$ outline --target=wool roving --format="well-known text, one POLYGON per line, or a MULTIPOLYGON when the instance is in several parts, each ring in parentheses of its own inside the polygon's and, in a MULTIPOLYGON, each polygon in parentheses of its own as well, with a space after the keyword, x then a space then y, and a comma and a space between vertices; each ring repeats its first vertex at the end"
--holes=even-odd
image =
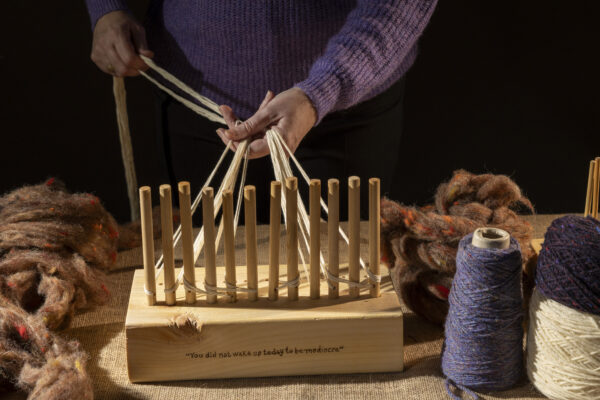
POLYGON ((85 371, 87 356, 76 341, 66 341, 48 329, 43 320, 34 314, 30 314, 15 305, 0 294, 0 389, 10 389, 13 385, 22 390, 29 393, 28 399, 58 400, 81 399, 85 400, 93 399, 93 391, 91 382, 85 371))
POLYGON ((578 400, 583 399, 600 399, 600 221, 590 217, 566 216, 553 221, 547 231, 539 258, 535 281, 537 286, 530 304, 530 321, 527 344, 527 370, 529 378, 539 391, 552 399, 578 400))
POLYGON ((67 192, 63 184, 54 178, 42 184, 20 188, 0 198, 0 389, 16 387, 29 393, 29 399, 91 399, 93 395, 91 383, 85 371, 86 356, 77 342, 63 340, 52 331, 67 327, 76 311, 104 303, 109 297, 109 292, 104 283, 104 274, 115 264, 117 247, 127 247, 129 243, 136 244, 135 225, 125 228, 127 242, 119 244, 119 228, 113 218, 104 208, 97 197, 90 194, 74 194, 67 192))
POLYGON ((449 388, 454 385, 460 389, 491 390, 504 390, 514 385, 522 376, 523 317, 522 304, 521 279, 522 263, 519 243, 512 238, 508 248, 481 248, 472 244, 473 234, 469 234, 460 241, 457 257, 457 269, 449 296, 449 309, 445 327, 445 339, 442 360, 442 368, 447 379, 448 394, 458 399, 449 388))
POLYGON ((104 274, 116 261, 119 234, 116 222, 100 203, 98 198, 89 194, 72 194, 67 192, 61 183, 51 179, 44 184, 20 188, 0 198, 0 274, 4 279, 2 293, 15 304, 29 312, 34 312, 42 318, 50 329, 59 329, 67 326, 75 310, 105 302, 108 298, 108 291, 103 282, 104 274))
MULTIPOLYGON (((518 210, 533 213, 533 207, 528 199, 523 196, 518 186, 508 176, 488 174, 476 175, 463 170, 457 170, 450 181, 439 186, 435 196, 434 204, 423 207, 404 206, 387 199, 381 199, 381 226, 382 260, 388 264, 400 283, 399 292, 407 306, 416 313, 437 324, 443 324, 448 310, 448 295, 456 269, 456 255, 459 240, 479 227, 488 226, 503 229, 520 243, 524 264, 535 258, 530 243, 533 232, 531 225, 517 214, 518 210)), ((533 280, 532 276, 525 280, 526 284, 533 280)))

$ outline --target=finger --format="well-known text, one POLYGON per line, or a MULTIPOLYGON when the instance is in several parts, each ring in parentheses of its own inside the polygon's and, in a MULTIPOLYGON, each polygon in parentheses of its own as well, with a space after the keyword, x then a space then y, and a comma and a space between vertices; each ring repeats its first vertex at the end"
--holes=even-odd
POLYGON ((137 54, 130 40, 129 34, 128 36, 119 35, 115 43, 115 49, 118 55, 124 64, 127 68, 129 73, 135 73, 135 75, 139 74, 138 70, 147 66, 143 61, 137 54))
POLYGON ((261 131, 273 122, 269 107, 264 107, 256 112, 252 117, 240 124, 226 131, 226 136, 235 141, 239 141, 252 136, 261 131))
POLYGON ((115 64, 119 63, 119 60, 115 58, 112 51, 110 46, 106 46, 98 44, 94 44, 90 58, 97 66, 101 71, 110 75, 116 75, 115 64))
POLYGON ((216 132, 226 146, 229 145, 233 151, 235 151, 235 147, 234 149, 233 142, 230 146, 230 141, 225 135, 225 130, 221 128, 220 128, 216 130, 216 132))
POLYGON ((115 71, 112 69, 109 70, 109 64, 112 68, 112 64, 108 61, 108 57, 104 54, 98 54, 98 52, 93 52, 91 56, 92 61, 93 61, 100 70, 105 73, 111 75, 113 75, 115 71))
MULTIPOLYGON (((144 28, 138 25, 136 25, 131 28, 131 38, 135 49, 137 53, 145 56, 149 58, 153 58, 154 54, 148 47, 146 36, 144 28)), ((137 69, 145 70, 149 67, 142 61, 142 66, 137 69)))
POLYGON ((263 108, 273 99, 275 95, 274 94, 271 90, 268 90, 266 95, 261 104, 259 107, 259 110, 263 108))
POLYGON ((254 159, 263 157, 269 154, 269 149, 267 141, 265 138, 261 138, 255 140, 250 143, 249 148, 249 152, 248 159, 254 159))
POLYGON ((106 55, 106 63, 105 67, 109 74, 114 76, 121 77, 127 76, 128 68, 124 64, 118 55, 113 46, 107 50, 106 55))
POLYGON ((225 121, 229 128, 234 128, 238 119, 238 118, 230 107, 225 105, 223 105, 219 107, 219 108, 225 120, 225 121))
POLYGON ((234 152, 236 151, 240 143, 241 142, 234 142, 229 140, 225 135, 225 130, 221 128, 218 128, 216 132, 220 137, 224 144, 227 146, 234 152))

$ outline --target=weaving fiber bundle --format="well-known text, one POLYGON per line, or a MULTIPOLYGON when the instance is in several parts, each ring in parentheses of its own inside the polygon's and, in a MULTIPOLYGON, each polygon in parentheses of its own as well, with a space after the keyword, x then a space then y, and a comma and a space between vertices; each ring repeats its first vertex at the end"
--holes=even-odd
POLYGON ((554 220, 546 234, 539 258, 535 281, 537 286, 532 297, 530 307, 530 323, 527 344, 527 371, 530 379, 539 391, 552 399, 581 400, 586 399, 600 399, 600 221, 590 217, 567 216, 554 220))
POLYGON ((530 242, 533 230, 530 224, 517 215, 515 210, 533 212, 533 207, 529 200, 523 196, 518 186, 508 176, 488 174, 476 175, 463 170, 457 170, 450 181, 439 186, 436 193, 434 204, 420 208, 401 205, 386 199, 382 200, 381 209, 382 223, 381 227, 383 260, 392 268, 400 285, 399 289, 405 303, 416 313, 437 324, 443 324, 448 310, 448 295, 456 269, 456 257, 459 241, 479 227, 487 226, 500 228, 506 231, 519 242, 525 265, 534 257, 530 242))
POLYGON ((442 360, 442 368, 447 380, 448 393, 454 398, 459 399, 449 388, 454 385, 476 397, 469 389, 488 390, 503 390, 511 387, 522 377, 522 353, 523 331, 522 325, 521 260, 520 246, 515 239, 511 239, 509 247, 505 249, 495 248, 481 248, 472 244, 473 234, 469 234, 460 241, 457 257, 457 269, 449 296, 449 310, 445 326, 445 339, 442 360))
POLYGON ((140 242, 135 236, 135 226, 123 228, 127 242, 120 243, 119 226, 94 195, 68 193, 60 182, 50 179, 44 184, 22 187, 0 198, 0 389, 15 387, 29 393, 29 399, 91 399, 93 395, 91 383, 85 372, 86 356, 77 343, 64 340, 51 331, 68 327, 76 311, 104 303, 109 299, 109 292, 104 283, 104 274, 115 264, 117 248, 140 242))

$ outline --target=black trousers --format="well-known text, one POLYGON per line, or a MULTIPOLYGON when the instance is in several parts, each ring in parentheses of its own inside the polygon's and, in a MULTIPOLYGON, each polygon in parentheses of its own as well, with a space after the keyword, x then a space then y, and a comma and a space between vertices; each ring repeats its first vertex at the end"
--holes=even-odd
MULTIPOLYGON (((403 121, 402 107, 404 92, 404 79, 401 79, 386 91, 375 97, 348 109, 333 113, 327 116, 305 136, 295 154, 310 177, 320 179, 322 183, 322 194, 326 199, 328 178, 340 179, 340 219, 345 221, 347 214, 347 178, 353 175, 361 177, 361 218, 368 219, 368 180, 371 176, 380 178, 382 195, 390 192, 400 153, 400 143, 403 121)), ((224 144, 214 131, 221 126, 197 115, 163 92, 156 91, 159 149, 163 149, 162 160, 163 166, 173 187, 181 180, 191 181, 192 197, 197 194, 215 165, 224 148, 224 144)), ((257 192, 257 220, 267 224, 269 217, 269 200, 270 182, 274 179, 270 157, 249 160, 246 184, 255 185, 257 192)), ((230 153, 211 186, 218 188, 233 153, 230 153)), ((307 207, 308 186, 299 178, 299 189, 307 207)), ((201 222, 201 212, 197 212, 193 221, 201 222)))

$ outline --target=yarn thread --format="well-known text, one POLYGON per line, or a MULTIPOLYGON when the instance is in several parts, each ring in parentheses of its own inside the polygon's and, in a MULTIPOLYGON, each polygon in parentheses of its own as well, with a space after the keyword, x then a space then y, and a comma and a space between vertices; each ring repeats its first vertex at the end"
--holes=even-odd
POLYGON ((581 400, 600 399, 600 316, 582 312, 566 306, 547 297, 536 288, 532 296, 530 306, 530 321, 527 344, 527 372, 530 380, 540 392, 551 399, 570 400, 581 400))
POLYGON ((522 365, 523 321, 521 283, 521 253, 518 241, 512 238, 508 249, 485 249, 476 247, 471 244, 473 234, 469 234, 460 241, 457 257, 457 269, 449 296, 449 309, 445 327, 445 340, 442 361, 442 369, 447 379, 448 394, 455 399, 461 399, 450 390, 453 385, 462 390, 472 394, 469 389, 480 390, 502 390, 510 388, 521 378, 523 370, 522 365))
POLYGON ((537 286, 530 303, 530 322, 527 346, 527 372, 531 381, 539 391, 552 399, 578 400, 585 399, 600 399, 600 222, 592 217, 566 216, 554 220, 546 232, 543 246, 539 256, 536 277, 537 286))
POLYGON ((590 216, 585 218, 572 215, 568 215, 554 220, 546 232, 543 247, 539 255, 535 281, 537 287, 545 296, 566 306, 591 314, 600 315, 600 221, 590 216))
POLYGON ((130 213, 131 221, 139 220, 140 214, 137 179, 130 131, 127 110, 125 85, 123 77, 113 77, 113 94, 115 99, 116 113, 121 151, 130 205, 130 213))

